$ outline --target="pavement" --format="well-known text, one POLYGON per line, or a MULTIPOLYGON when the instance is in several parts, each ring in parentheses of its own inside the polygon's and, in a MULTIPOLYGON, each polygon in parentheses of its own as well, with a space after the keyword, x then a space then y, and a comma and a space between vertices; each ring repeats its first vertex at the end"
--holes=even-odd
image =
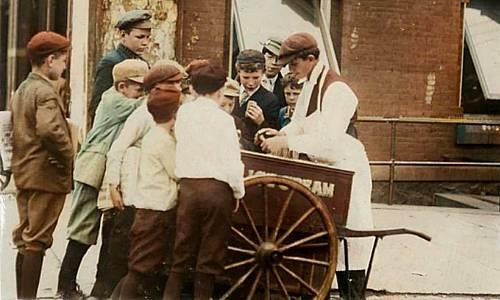
MULTIPOLYGON (((423 232, 433 237, 430 243, 412 236, 399 235, 387 237, 380 241, 375 255, 372 273, 370 277, 368 299, 427 299, 431 300, 444 299, 500 299, 500 213, 475 209, 388 205, 373 204, 374 226, 381 229, 403 227, 423 232)), ((0 198, 0 299, 15 299, 15 260, 16 252, 11 243, 11 232, 18 220, 15 198, 10 194, 2 194, 0 198)), ((69 215, 71 201, 67 200, 54 235, 54 245, 46 254, 38 294, 39 298, 52 298, 56 291, 58 273, 66 245, 65 229, 69 215)), ((90 292, 95 274, 98 251, 99 247, 91 247, 84 259, 77 279, 86 295, 90 292)))

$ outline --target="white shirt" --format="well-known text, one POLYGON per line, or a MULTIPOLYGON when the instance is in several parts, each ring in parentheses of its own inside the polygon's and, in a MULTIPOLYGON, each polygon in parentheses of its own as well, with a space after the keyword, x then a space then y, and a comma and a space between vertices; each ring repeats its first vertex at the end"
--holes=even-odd
POLYGON ((126 121, 122 130, 119 136, 113 143, 107 155, 107 161, 105 177, 105 182, 109 184, 120 185, 120 175, 126 151, 129 147, 134 146, 140 148, 142 139, 145 135, 155 124, 152 116, 147 109, 147 104, 146 102, 136 109, 129 117, 126 121))
POLYGON ((234 197, 238 200, 244 196, 243 172, 244 168, 242 161, 237 133, 233 118, 225 112, 212 100, 206 97, 200 96, 197 101, 184 104, 178 110, 175 128, 175 134, 177 141, 176 176, 180 178, 211 178, 225 182, 232 188, 234 197))
POLYGON ((137 198, 134 202, 135 208, 150 209, 160 211, 166 211, 176 206, 177 196, 177 184, 175 176, 175 163, 176 143, 174 137, 161 127, 154 126, 146 135, 143 139, 139 165, 137 194, 137 198))
POLYGON ((324 65, 319 62, 312 70, 310 78, 305 80, 303 88, 296 105, 296 107, 290 123, 282 129, 288 135, 288 144, 290 149, 302 153, 306 153, 318 156, 322 156, 326 149, 331 148, 346 131, 358 104, 358 100, 356 96, 347 84, 339 81, 335 82, 328 87, 323 97, 322 111, 319 111, 319 102, 317 106, 318 110, 309 116, 306 123, 306 117, 309 101, 319 101, 319 99, 310 99, 312 94, 315 83, 317 82, 324 65))
POLYGON ((278 74, 271 78, 268 78, 266 74, 265 73, 262 77, 261 82, 262 86, 268 90, 268 91, 273 92, 278 76, 278 74))

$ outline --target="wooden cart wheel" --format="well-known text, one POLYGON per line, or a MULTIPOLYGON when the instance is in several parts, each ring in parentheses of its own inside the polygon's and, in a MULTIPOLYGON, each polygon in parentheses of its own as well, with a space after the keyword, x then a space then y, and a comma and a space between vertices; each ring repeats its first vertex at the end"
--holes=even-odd
POLYGON ((256 176, 245 180, 246 195, 240 202, 240 207, 233 217, 232 236, 229 242, 227 263, 225 270, 230 283, 220 299, 291 299, 295 296, 301 296, 301 299, 325 299, 329 292, 335 274, 337 258, 337 237, 333 220, 326 206, 307 187, 293 180, 277 176, 256 176))

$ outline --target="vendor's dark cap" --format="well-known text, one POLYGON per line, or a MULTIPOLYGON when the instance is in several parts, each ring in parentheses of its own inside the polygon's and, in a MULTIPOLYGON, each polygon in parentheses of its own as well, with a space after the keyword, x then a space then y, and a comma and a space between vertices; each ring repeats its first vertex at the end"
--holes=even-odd
POLYGON ((64 50, 70 47, 70 40, 65 37, 54 32, 48 31, 44 31, 36 34, 31 38, 27 45, 26 49, 28 58, 47 56, 48 55, 59 51, 64 50))
POLYGON ((125 13, 116 24, 116 27, 121 30, 124 30, 132 28, 145 29, 151 29, 152 25, 150 20, 152 16, 151 12, 147 10, 132 10, 125 13))
POLYGON ((305 51, 310 51, 318 49, 318 45, 315 39, 311 34, 304 32, 298 32, 300 33, 295 33, 289 36, 283 43, 280 50, 279 59, 280 64, 286 64, 296 57, 296 56, 305 51))
POLYGON ((175 114, 180 104, 180 98, 181 92, 177 89, 173 87, 166 87, 168 88, 157 89, 153 90, 148 96, 147 105, 148 111, 152 114, 153 118, 156 123, 163 123, 167 122, 171 120, 175 114))
POLYGON ((152 67, 146 74, 144 78, 143 85, 144 83, 144 89, 147 91, 151 90, 157 83, 166 82, 176 82, 182 80, 183 76, 179 69, 172 65, 163 64, 161 65, 157 65, 152 67))
POLYGON ((264 54, 259 51, 252 49, 247 49, 240 52, 237 57, 236 62, 238 64, 260 63, 264 64, 265 62, 265 58, 264 54))

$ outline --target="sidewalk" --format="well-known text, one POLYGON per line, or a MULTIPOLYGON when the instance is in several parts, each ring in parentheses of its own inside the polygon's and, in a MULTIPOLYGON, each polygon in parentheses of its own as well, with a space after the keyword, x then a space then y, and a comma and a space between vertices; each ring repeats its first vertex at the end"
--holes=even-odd
MULTIPOLYGON (((403 227, 420 231, 432 236, 433 240, 429 243, 412 236, 398 236, 388 237, 379 242, 368 287, 371 291, 369 299, 427 299, 431 300, 444 299, 500 299, 500 213, 468 209, 387 205, 373 204, 374 220, 377 228, 394 228, 403 227)), ((0 299, 15 299, 15 259, 16 253, 10 242, 12 229, 17 223, 17 214, 15 200, 12 196, 0 195, 0 237, 1 241, 0 256, 0 299)), ((62 257, 66 246, 65 233, 71 202, 67 201, 55 233, 54 246, 47 251, 38 294, 43 298, 52 298, 56 291, 57 277, 62 257)), ((82 264, 78 279, 83 291, 88 294, 93 284, 99 247, 91 247, 82 264)))

